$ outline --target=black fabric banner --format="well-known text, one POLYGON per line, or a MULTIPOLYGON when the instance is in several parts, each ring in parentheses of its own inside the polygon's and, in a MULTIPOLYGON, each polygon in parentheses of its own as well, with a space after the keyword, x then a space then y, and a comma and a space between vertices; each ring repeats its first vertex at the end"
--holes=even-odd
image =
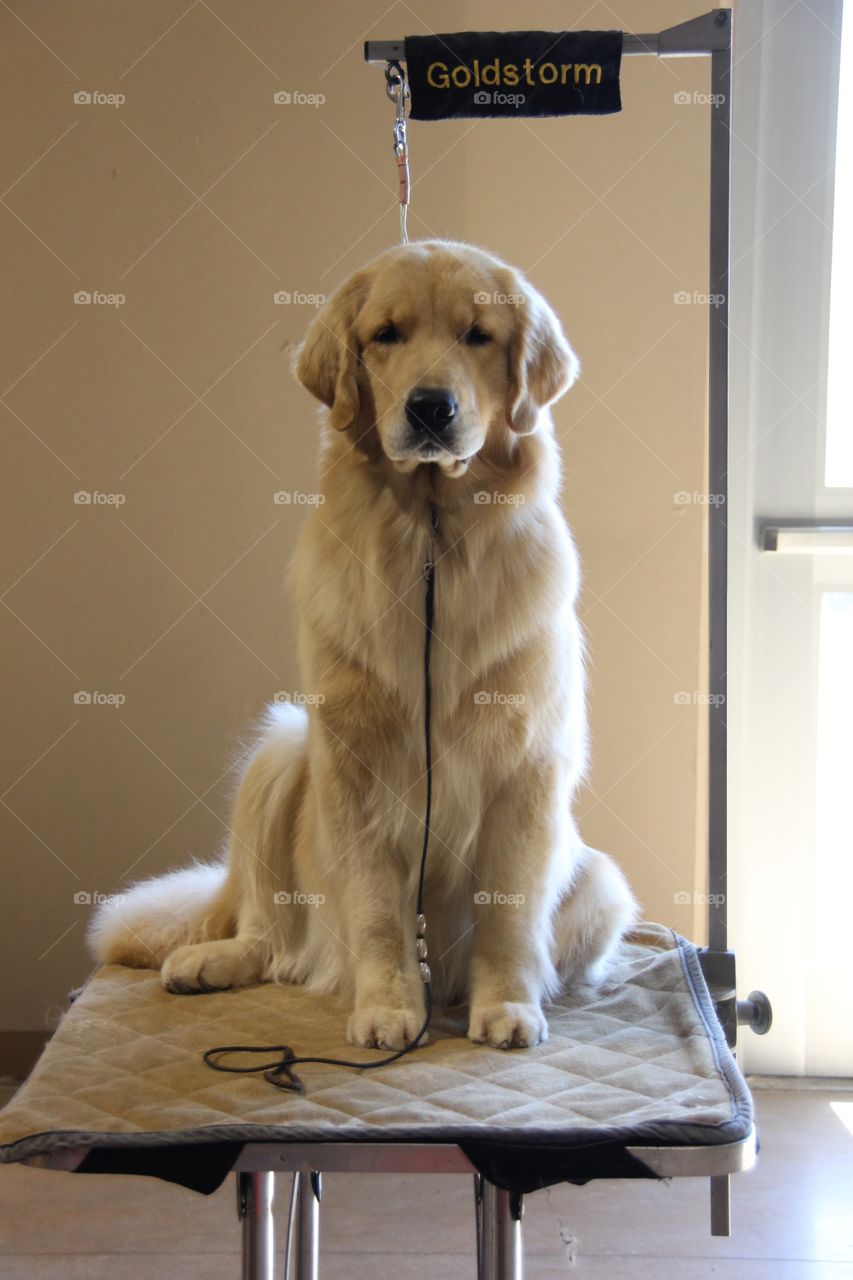
POLYGON ((404 38, 406 66, 411 92, 411 119, 427 121, 454 118, 560 116, 574 114, 606 114, 621 111, 620 76, 623 32, 521 32, 469 32, 404 38))

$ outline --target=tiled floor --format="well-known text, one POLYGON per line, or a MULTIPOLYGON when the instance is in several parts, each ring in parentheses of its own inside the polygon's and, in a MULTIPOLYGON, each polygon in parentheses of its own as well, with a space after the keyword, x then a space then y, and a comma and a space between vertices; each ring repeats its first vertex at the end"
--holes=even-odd
MULTIPOLYGON (((733 1179, 733 1238, 713 1240, 708 1233, 708 1183, 704 1180, 622 1183, 602 1180, 580 1189, 564 1186, 527 1197, 525 1216, 527 1275, 532 1280, 570 1276, 608 1280, 717 1277, 744 1280, 853 1280, 853 1092, 764 1089, 755 1092, 763 1150, 756 1170, 733 1179)), ((0 1168, 0 1274, 4 1280, 150 1280, 151 1276, 192 1280, 235 1280, 239 1275, 239 1235, 232 1178, 210 1198, 146 1178, 74 1175, 11 1166, 0 1168)), ((335 1175, 325 1177, 320 1271, 325 1280, 366 1276, 374 1280, 475 1280, 472 1186, 468 1177, 335 1175)), ((282 1236, 290 1179, 282 1175, 276 1199, 282 1236)))

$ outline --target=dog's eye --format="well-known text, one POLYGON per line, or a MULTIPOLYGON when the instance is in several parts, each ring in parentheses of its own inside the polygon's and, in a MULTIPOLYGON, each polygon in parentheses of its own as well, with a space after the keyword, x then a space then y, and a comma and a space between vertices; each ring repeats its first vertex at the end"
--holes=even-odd
POLYGON ((486 332, 475 323, 464 335, 464 340, 467 345, 478 346, 484 345, 492 341, 491 335, 486 332))
POLYGON ((375 333, 373 339, 374 342, 385 345, 393 344, 402 340, 402 335, 395 325, 389 324, 384 326, 375 333))

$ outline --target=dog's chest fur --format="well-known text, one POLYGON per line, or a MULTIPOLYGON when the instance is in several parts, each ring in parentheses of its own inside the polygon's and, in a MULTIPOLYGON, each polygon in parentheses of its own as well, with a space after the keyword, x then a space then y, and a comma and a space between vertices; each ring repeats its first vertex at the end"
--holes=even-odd
POLYGON ((435 564, 434 630, 431 647, 432 739, 434 761, 436 860, 458 875, 474 855, 478 830, 491 799, 528 757, 544 749, 572 754, 572 689, 581 693, 580 646, 573 608, 576 585, 575 553, 556 505, 548 499, 538 511, 439 512, 438 533, 434 535, 426 509, 406 511, 393 502, 362 524, 344 525, 326 505, 307 519, 293 585, 302 621, 304 689, 319 696, 315 714, 345 756, 357 756, 370 770, 366 807, 401 844, 410 845, 422 822, 424 795, 424 669, 426 561, 435 564), (370 702, 370 743, 358 737, 365 700, 370 702))

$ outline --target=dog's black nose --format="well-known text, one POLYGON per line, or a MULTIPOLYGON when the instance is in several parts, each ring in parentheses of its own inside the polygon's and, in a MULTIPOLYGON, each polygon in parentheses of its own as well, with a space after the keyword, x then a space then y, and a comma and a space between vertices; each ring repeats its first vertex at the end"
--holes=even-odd
POLYGON ((452 394, 444 389, 417 389, 410 394, 406 402, 406 416, 409 424, 417 433, 429 436, 440 436, 452 423, 457 412, 458 405, 452 394))

